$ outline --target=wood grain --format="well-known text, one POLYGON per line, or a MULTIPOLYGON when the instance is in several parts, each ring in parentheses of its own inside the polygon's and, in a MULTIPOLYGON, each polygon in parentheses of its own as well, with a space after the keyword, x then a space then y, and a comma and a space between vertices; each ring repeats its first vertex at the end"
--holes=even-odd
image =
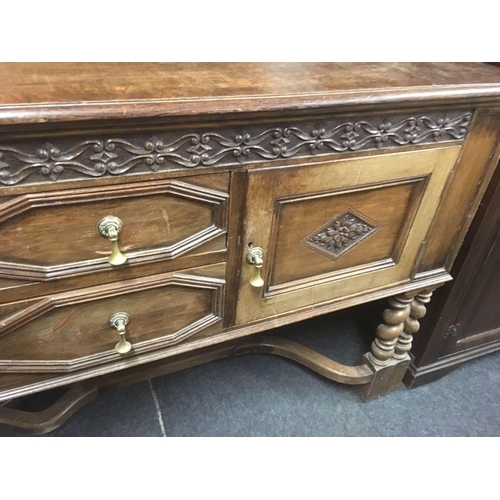
POLYGON ((425 177, 393 184, 382 184, 365 188, 325 192, 315 196, 296 197, 278 201, 276 220, 273 234, 274 248, 272 266, 268 285, 270 290, 289 282, 346 269, 388 259, 395 263, 399 261, 400 240, 404 243, 408 232, 403 230, 404 221, 411 227, 412 218, 408 216, 411 211, 410 201, 418 206, 422 193, 421 184, 427 182, 425 177), (369 227, 374 227, 368 236, 351 246, 347 235, 345 239, 338 242, 343 253, 337 258, 333 253, 320 246, 302 244, 313 232, 313 236, 327 222, 344 213, 347 209, 348 214, 359 212, 360 221, 366 221, 369 227), (413 196, 415 190, 419 191, 419 195, 413 196))
POLYGON ((436 299, 430 302, 428 318, 424 318, 422 331, 415 337, 412 362, 409 370, 405 376, 405 383, 413 388, 437 379, 468 360, 496 351, 500 348, 500 317, 498 303, 500 284, 497 271, 500 264, 500 168, 497 167, 490 183, 452 269, 454 281, 436 292, 436 299))
POLYGON ((226 261, 226 250, 220 248, 225 246, 226 235, 222 234, 197 248, 193 255, 188 254, 174 259, 156 262, 148 262, 147 264, 138 266, 126 265, 108 272, 97 272, 49 281, 41 281, 37 282, 22 280, 0 279, 0 304, 23 300, 35 297, 99 285, 171 272, 181 269, 188 269, 226 261))
MULTIPOLYGON (((102 218, 111 215, 120 219, 124 225, 118 241, 121 251, 128 256, 126 267, 177 258, 187 254, 196 255, 196 249, 205 243, 225 234, 227 230, 227 206, 228 194, 185 182, 167 180, 147 183, 139 183, 111 188, 91 188, 76 190, 24 195, 10 198, 0 206, 1 243, 0 248, 0 278, 29 281, 47 281, 99 272, 119 272, 120 268, 114 268, 106 261, 111 251, 111 243, 97 232, 97 224, 102 218)), ((212 250, 225 250, 225 240, 218 239, 219 246, 212 250)))
MULTIPOLYGON (((264 291, 251 287, 248 282, 253 274, 253 268, 247 264, 244 255, 241 264, 242 272, 240 282, 236 324, 241 324, 341 297, 350 296, 410 278, 412 274, 416 259, 426 235, 447 180, 460 151, 460 147, 449 147, 403 153, 395 153, 355 159, 321 162, 299 166, 252 170, 249 174, 246 223, 243 246, 254 245, 265 249, 263 273, 265 282, 264 291), (353 267, 348 267, 340 274, 336 274, 337 261, 342 266, 342 256, 336 261, 328 259, 328 263, 321 267, 315 264, 316 254, 311 251, 311 256, 303 257, 303 267, 307 268, 310 258, 312 271, 318 270, 319 274, 310 274, 311 279, 303 282, 297 281, 294 288, 288 287, 274 293, 268 288, 272 278, 271 269, 283 266, 295 277, 294 265, 299 261, 292 256, 297 252, 303 254, 303 246, 298 244, 299 238, 292 236, 287 241, 293 242, 280 253, 276 250, 283 243, 273 236, 280 225, 279 201, 292 197, 319 197, 334 190, 349 190, 353 192, 352 197, 335 205, 337 211, 347 210, 351 204, 357 210, 357 189, 363 192, 400 182, 406 185, 410 179, 422 179, 430 176, 420 200, 413 204, 419 207, 414 216, 412 226, 402 232, 408 235, 400 248, 400 256, 396 263, 372 260, 373 266, 360 265, 357 269, 355 265, 368 261, 371 254, 370 244, 377 236, 368 238, 356 247, 361 251, 364 245, 365 253, 362 257, 353 250, 353 267)), ((387 203, 385 209, 390 215, 382 215, 383 205, 364 205, 365 201, 361 201, 366 216, 374 220, 380 216, 387 226, 392 220, 399 228, 401 217, 393 214, 399 210, 406 212, 408 202, 386 196, 386 191, 378 189, 387 203), (377 210, 372 218, 371 209, 377 210)), ((292 233, 298 231, 301 237, 315 230, 320 219, 324 224, 335 214, 325 213, 325 205, 313 205, 306 217, 300 217, 292 224, 292 233)), ((378 229, 384 241, 395 242, 390 230, 378 229)), ((288 280, 283 272, 281 281, 288 280)))
POLYGON ((476 119, 471 133, 467 140, 463 150, 450 179, 437 212, 435 220, 426 239, 426 244, 418 266, 418 272, 424 272, 436 268, 443 267, 449 270, 457 254, 464 237, 495 168, 500 155, 500 148, 498 144, 500 136, 500 114, 495 115, 479 115, 476 119))
POLYGON ((258 353, 277 355, 294 361, 331 380, 351 385, 365 385, 373 379, 373 373, 367 365, 352 366, 342 365, 301 344, 280 337, 264 336, 243 342, 229 343, 214 346, 204 351, 198 351, 183 357, 177 357, 173 362, 151 363, 146 366, 127 370, 118 377, 114 376, 102 377, 84 384, 77 384, 46 410, 32 412, 6 407, 0 407, 0 425, 5 425, 27 434, 38 435, 49 432, 63 423, 76 411, 99 394, 100 390, 119 387, 124 384, 146 380, 154 376, 162 375, 232 355, 243 355, 258 353))
POLYGON ((244 339, 254 333, 380 298, 403 294, 409 297, 448 281, 450 266, 500 154, 500 68, 480 63, 112 64, 15 64, 0 64, 0 378, 0 401, 85 381, 97 386, 118 385, 226 355, 254 348, 290 357, 337 381, 364 383, 362 397, 369 400, 395 389, 409 360, 407 353, 421 310, 421 300, 412 301, 405 331, 398 337, 401 319, 397 310, 387 313, 378 340, 386 342, 384 353, 371 351, 384 366, 370 361, 350 369, 294 346, 244 339), (96 234, 95 225, 106 214, 120 217, 125 225, 118 243, 130 260, 121 268, 108 268, 109 242, 96 234), (122 357, 114 351, 118 333, 106 325, 110 314, 127 311, 132 319, 126 330, 134 349, 122 357), (247 283, 253 271, 244 258, 250 244, 264 248, 264 289, 251 288, 247 283))
POLYGON ((65 421, 86 404, 96 398, 99 394, 98 388, 91 386, 78 385, 69 389, 64 395, 48 408, 37 412, 33 412, 7 407, 0 407, 0 425, 7 426, 28 435, 39 435, 47 433, 62 425, 65 421))
MULTIPOLYGON (((241 326, 234 326, 224 331, 210 331, 210 327, 205 331, 194 335, 189 339, 176 345, 139 356, 135 356, 97 367, 66 374, 40 373, 3 373, 0 377, 0 402, 32 393, 73 384, 89 379, 109 375, 114 378, 120 378, 120 372, 135 367, 140 370, 148 370, 147 366, 159 363, 169 357, 175 365, 174 356, 189 357, 194 355, 194 351, 219 347, 222 343, 246 337, 250 335, 335 311, 355 306, 365 302, 373 301, 396 294, 406 293, 435 286, 452 279, 449 274, 445 273, 414 281, 407 280, 369 292, 333 300, 310 307, 306 307, 241 326)), ((212 328, 219 326, 215 324, 212 328)))
POLYGON ((500 98, 500 69, 490 65, 475 63, 220 63, 124 63, 5 63, 0 66, 0 123, 17 123, 100 119, 219 114, 250 112, 265 112, 355 106, 368 106, 410 103, 462 102, 479 103, 500 98))
POLYGON ((0 306, 0 372, 68 372, 117 361, 122 358, 114 350, 119 334, 107 324, 109 317, 118 312, 127 312, 131 318, 126 337, 133 345, 132 352, 123 358, 142 354, 179 343, 200 330, 221 321, 223 314, 224 275, 225 271, 224 263, 213 266, 128 281, 49 296, 26 302, 18 302, 13 305, 0 306))
POLYGON ((145 173, 181 172, 187 170, 199 172, 215 166, 219 168, 268 160, 285 160, 295 157, 309 157, 343 154, 354 151, 389 149, 443 142, 460 142, 467 136, 473 115, 472 109, 455 110, 427 110, 394 114, 389 112, 348 116, 316 116, 305 121, 286 116, 270 124, 249 120, 236 124, 224 122, 220 124, 187 124, 172 129, 172 125, 153 128, 143 126, 114 130, 86 131, 70 128, 58 134, 50 133, 33 137, 26 130, 17 137, 5 136, 0 144, 0 185, 12 187, 39 183, 48 184, 81 179, 105 179, 109 177, 127 178, 145 173))

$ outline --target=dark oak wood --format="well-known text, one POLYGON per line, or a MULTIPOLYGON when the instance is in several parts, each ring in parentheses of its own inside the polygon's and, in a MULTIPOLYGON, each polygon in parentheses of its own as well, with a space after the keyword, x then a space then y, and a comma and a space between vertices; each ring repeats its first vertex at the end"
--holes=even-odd
POLYGON ((53 280, 36 282, 23 280, 14 280, 10 278, 0 278, 0 303, 24 300, 52 293, 58 293, 108 283, 166 273, 182 269, 188 269, 222 262, 226 261, 226 249, 220 249, 225 246, 226 234, 222 235, 196 248, 192 255, 181 256, 177 258, 159 261, 136 266, 128 265, 112 269, 108 272, 98 272, 80 275, 53 280))
POLYGON ((156 173, 189 169, 199 171, 215 166, 220 168, 272 159, 289 159, 293 157, 313 157, 357 151, 395 148, 440 142, 461 141, 467 135, 473 116, 472 109, 458 111, 448 110, 395 114, 387 112, 377 115, 340 116, 333 119, 329 115, 307 120, 299 120, 291 117, 265 123, 248 120, 232 125, 209 124, 187 125, 183 128, 161 127, 156 128, 132 127, 127 131, 117 129, 113 134, 105 130, 84 133, 75 129, 67 129, 64 134, 39 136, 28 140, 25 136, 8 138, 0 150, 1 159, 0 184, 16 187, 31 183, 52 183, 57 181, 114 177, 126 178, 147 172, 156 173))
POLYGON ((410 362, 409 352, 411 348, 413 336, 420 328, 419 320, 426 315, 426 306, 429 302, 434 289, 425 289, 395 296, 389 299, 389 308, 383 312, 383 323, 378 326, 375 340, 372 344, 370 352, 365 355, 364 362, 373 370, 373 377, 370 383, 360 388, 359 395, 363 401, 368 402, 394 391, 398 386, 406 371, 410 362))
POLYGON ((403 376, 410 362, 409 358, 402 360, 398 360, 391 358, 386 365, 382 366, 376 365, 372 363, 369 354, 365 354, 364 360, 369 367, 373 370, 374 376, 371 383, 361 386, 358 390, 358 394, 364 402, 369 402, 379 398, 392 392, 397 389, 403 376))
MULTIPOLYGON (((264 320, 225 329, 221 332, 218 323, 202 330, 191 337, 177 344, 145 354, 140 357, 130 356, 125 360, 84 370, 62 374, 46 373, 21 373, 5 372, 0 378, 0 392, 2 399, 11 399, 41 391, 73 384, 103 375, 135 366, 154 364, 156 360, 170 358, 170 362, 174 363, 178 357, 182 358, 186 353, 202 350, 213 345, 228 342, 271 329, 330 312, 347 308, 366 302, 373 301, 396 294, 410 293, 416 289, 432 288, 451 278, 448 274, 442 275, 433 275, 425 280, 403 283, 396 286, 392 285, 360 296, 347 297, 340 300, 332 300, 325 303, 275 316, 264 320)), ((374 331, 378 322, 376 318, 372 326, 374 331)))
POLYGON ((494 171, 500 155, 500 148, 498 144, 498 132, 500 125, 500 113, 494 114, 485 114, 477 113, 472 130, 466 141, 466 146, 463 150, 444 193, 443 199, 432 225, 418 268, 418 272, 426 272, 436 268, 443 267, 450 270, 473 217, 476 209, 494 171))
POLYGON ((361 385, 361 398, 371 400, 396 389, 408 364, 413 335, 419 341, 419 324, 432 290, 450 279, 449 269, 500 155, 500 69, 484 64, 421 63, 355 64, 4 64, 0 71, 0 402, 84 383, 99 389, 179 369, 232 353, 266 350, 295 360, 338 382, 361 385), (302 347, 282 341, 254 341, 246 337, 278 326, 385 297, 392 297, 370 352, 358 367, 346 367, 302 347), (112 243, 95 229, 100 219, 112 215, 124 222, 120 233, 108 233, 128 261, 108 263, 112 243))
POLYGON ((228 257, 226 271, 226 278, 227 288, 233 292, 227 294, 225 303, 226 307, 225 311, 224 326, 226 328, 233 326, 235 322, 238 295, 237 291, 241 273, 241 269, 240 264, 243 251, 242 236, 246 213, 245 206, 245 196, 247 185, 247 174, 243 171, 238 172, 234 172, 231 176, 230 218, 229 223, 227 248, 228 246, 228 257))
POLYGON ((425 290, 416 294, 413 298, 410 305, 410 312, 404 323, 404 328, 397 340, 397 344, 395 345, 394 358, 397 359, 406 359, 411 349, 414 335, 419 331, 420 327, 419 321, 427 314, 426 306, 430 301, 434 290, 425 290))
POLYGON ((340 189, 327 191, 325 178, 325 191, 320 194, 314 194, 279 200, 277 208, 278 212, 274 236, 274 248, 273 265, 269 281, 269 290, 276 290, 293 281, 359 266, 366 266, 375 262, 389 261, 396 262, 400 260, 402 249, 422 198, 428 175, 400 181, 361 186, 347 190, 340 189), (294 254, 290 253, 289 248, 296 248, 294 254), (388 203, 393 208, 387 212, 388 203), (366 252, 367 245, 371 251, 366 252), (327 221, 329 213, 332 217, 327 221), (317 253, 311 255, 311 250, 317 253))

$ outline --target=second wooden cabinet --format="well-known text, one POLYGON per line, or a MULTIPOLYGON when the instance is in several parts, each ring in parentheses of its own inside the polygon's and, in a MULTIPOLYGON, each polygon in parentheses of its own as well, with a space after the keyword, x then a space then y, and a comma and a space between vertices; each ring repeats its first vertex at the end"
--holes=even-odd
POLYGON ((499 277, 500 263, 500 165, 498 165, 494 176, 483 199, 451 272, 454 280, 437 290, 435 298, 429 306, 429 314, 423 321, 421 331, 416 336, 412 351, 412 361, 403 381, 410 387, 416 387, 437 379, 467 361, 500 349, 500 281, 499 277))

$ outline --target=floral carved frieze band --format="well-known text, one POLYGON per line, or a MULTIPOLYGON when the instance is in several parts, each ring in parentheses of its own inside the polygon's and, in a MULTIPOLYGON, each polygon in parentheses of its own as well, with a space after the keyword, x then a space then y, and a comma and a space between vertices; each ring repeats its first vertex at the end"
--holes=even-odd
POLYGON ((0 184, 14 185, 26 179, 30 182, 44 182, 50 180, 123 175, 127 173, 137 173, 165 171, 176 168, 193 168, 296 157, 303 157, 381 148, 389 148, 433 142, 461 140, 467 133, 472 116, 472 112, 453 112, 448 114, 434 113, 425 115, 374 117, 363 119, 341 119, 278 125, 273 127, 262 125, 187 133, 167 131, 160 131, 156 133, 124 132, 121 138, 109 137, 70 139, 65 136, 51 142, 32 139, 20 141, 10 145, 0 144, 0 184))

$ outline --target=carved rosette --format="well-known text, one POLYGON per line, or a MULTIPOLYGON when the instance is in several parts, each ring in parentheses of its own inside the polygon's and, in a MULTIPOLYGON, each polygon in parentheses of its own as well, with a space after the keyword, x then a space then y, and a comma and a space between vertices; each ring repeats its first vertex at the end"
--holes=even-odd
POLYGON ((335 259, 339 257, 366 238, 373 234, 381 226, 353 208, 349 209, 335 217, 326 224, 304 239, 301 243, 304 246, 330 258, 335 259))
POLYGON ((258 125, 250 125, 245 129, 236 130, 227 128, 218 130, 187 133, 171 132, 160 132, 146 136, 124 132, 123 138, 110 137, 85 139, 76 142, 62 137, 57 144, 48 143, 41 145, 35 139, 25 140, 12 145, 0 144, 0 184, 14 185, 30 177, 31 182, 55 181, 64 176, 70 179, 77 178, 111 176, 151 171, 155 172, 178 168, 193 168, 253 161, 329 154, 380 148, 395 147, 433 142, 462 140, 467 133, 472 117, 472 112, 453 112, 446 114, 431 113, 427 115, 376 117, 366 119, 344 119, 328 120, 321 123, 307 122, 269 127, 258 125))

